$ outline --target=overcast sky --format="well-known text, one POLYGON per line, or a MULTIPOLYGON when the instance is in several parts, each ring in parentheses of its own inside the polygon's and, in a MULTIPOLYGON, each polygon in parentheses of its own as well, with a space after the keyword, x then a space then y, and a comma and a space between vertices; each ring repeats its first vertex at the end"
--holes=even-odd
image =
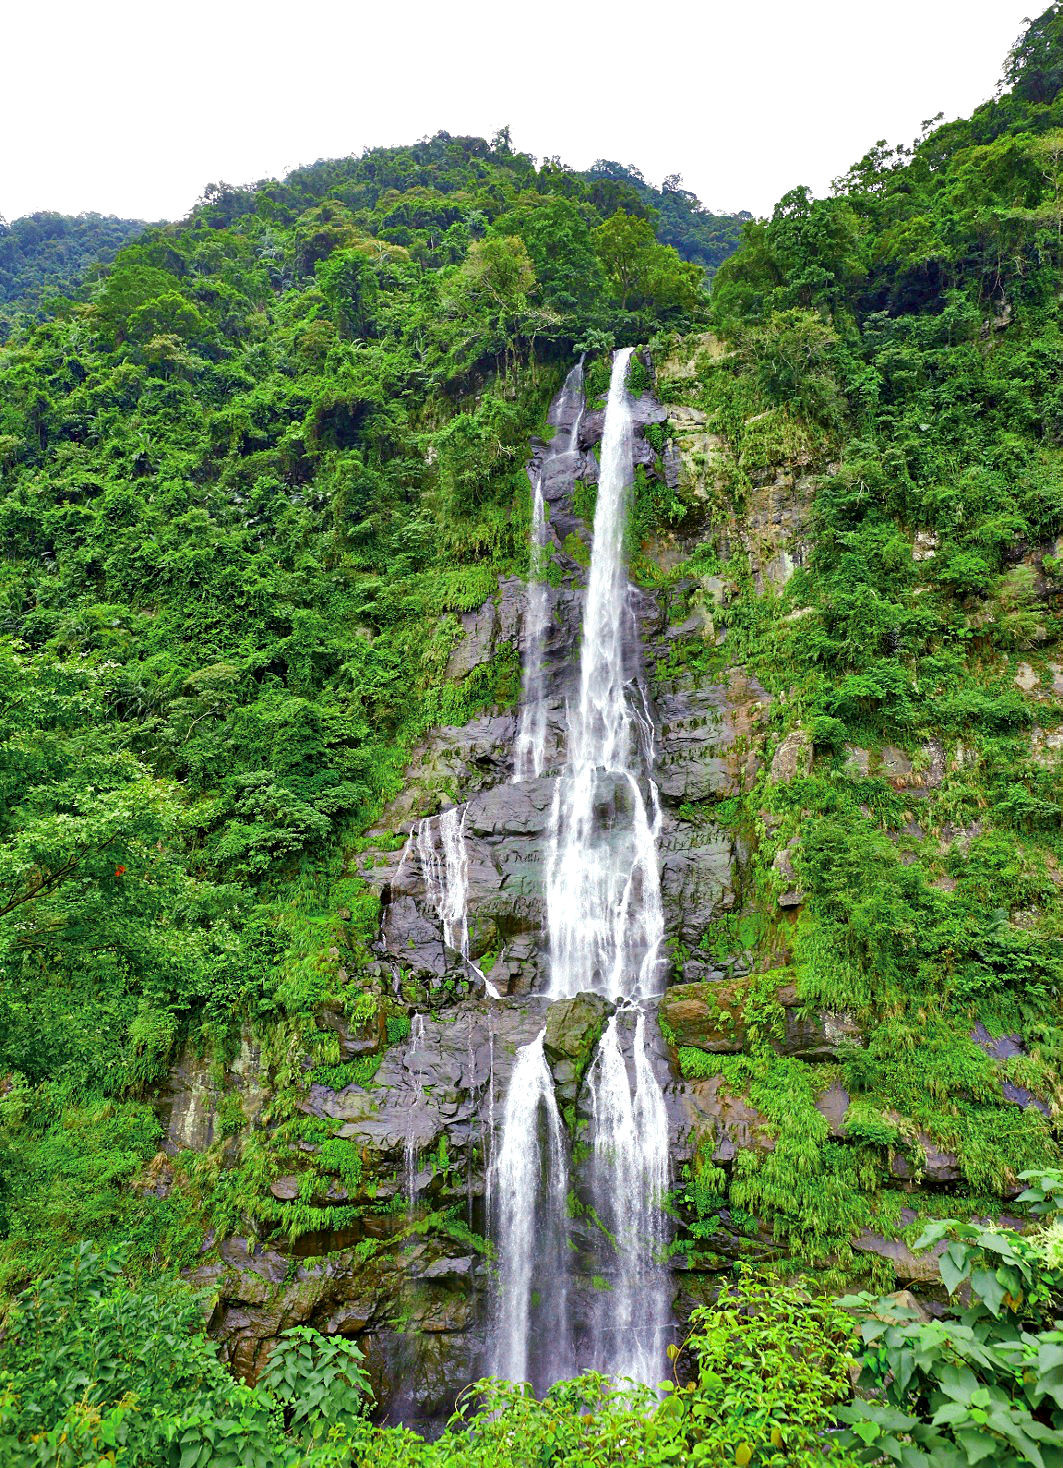
POLYGON ((576 0, 533 4, 362 0, 181 0, 22 0, 0 13, 0 213, 10 220, 37 209, 90 210, 151 219, 183 217, 211 180, 242 184, 371 145, 405 143, 440 130, 488 135, 508 123, 516 146, 539 157, 553 155, 580 169, 599 156, 637 165, 652 183, 675 171, 712 209, 768 212, 781 194, 801 183, 821 192, 877 139, 909 142, 932 115, 961 116, 991 95, 1025 15, 1042 11, 1048 0, 671 0, 622 6, 576 0))

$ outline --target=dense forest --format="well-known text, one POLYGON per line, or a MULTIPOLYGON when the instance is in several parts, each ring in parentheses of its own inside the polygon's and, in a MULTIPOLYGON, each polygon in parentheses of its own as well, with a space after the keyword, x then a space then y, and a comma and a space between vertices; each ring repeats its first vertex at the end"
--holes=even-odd
POLYGON ((0 216, 0 342, 8 339, 15 323, 24 322, 27 315, 41 320, 49 312, 49 299, 74 296, 86 280, 112 261, 120 249, 144 229, 143 222, 93 214, 72 217, 50 212, 40 212, 17 219, 9 225, 0 216))
POLYGON ((1015 44, 998 95, 965 120, 932 125, 910 146, 875 145, 823 199, 796 188, 764 220, 708 214, 675 178, 653 191, 636 171, 603 161, 584 174, 515 151, 505 129, 491 141, 447 136, 325 163, 244 190, 216 184, 180 224, 37 216, 1 230, 0 514, 0 1462, 61 1465, 620 1464, 1056 1465, 1063 1461, 1063 1176, 1060 1172, 1063 942, 1063 627, 1063 13, 1053 4, 1015 44), (589 399, 604 389, 612 348, 637 345, 637 377, 672 414, 654 430, 659 461, 685 456, 680 475, 638 472, 629 534, 633 572, 678 627, 666 673, 726 682, 738 666, 765 691, 750 780, 688 814, 726 832, 743 854, 736 903, 700 935, 703 952, 750 954, 740 983, 718 991, 715 1024, 742 1028, 735 1045, 685 1033, 675 999, 660 1003, 678 1077, 743 1096, 771 1134, 723 1165, 703 1148, 674 1177, 675 1252, 703 1271, 727 1231, 738 1251, 669 1353, 675 1376, 660 1395, 586 1376, 535 1400, 507 1383, 471 1390, 438 1441, 375 1421, 358 1332, 285 1328, 253 1385, 226 1370, 209 1332, 216 1251, 230 1238, 291 1244, 318 1231, 359 1229, 366 1260, 386 1207, 362 1185, 363 1158, 297 1105, 303 1086, 371 1088, 382 1052, 407 1040, 416 1003, 394 1000, 375 957, 382 899, 369 863, 419 740, 517 702, 522 673, 511 641, 459 678, 452 662, 468 618, 529 566, 528 449, 574 356, 586 353, 589 399), (252 1044, 270 1081, 252 1120, 237 1089, 221 1095, 209 1145, 166 1151, 159 1099, 188 1055, 227 1075, 252 1044), (814 1066, 779 1043, 792 1010, 853 1014, 863 1036, 814 1066), (803 498, 803 527, 777 575, 754 552, 767 493, 781 485, 803 498), (898 1290, 888 1264, 900 1248, 937 1251, 923 1291, 898 1290), (333 1015, 374 1030, 374 1049, 340 1059, 333 1015), (821 1080, 844 1089, 848 1110, 834 1131, 817 1108, 821 1080), (696 463, 672 424, 702 432, 696 463))

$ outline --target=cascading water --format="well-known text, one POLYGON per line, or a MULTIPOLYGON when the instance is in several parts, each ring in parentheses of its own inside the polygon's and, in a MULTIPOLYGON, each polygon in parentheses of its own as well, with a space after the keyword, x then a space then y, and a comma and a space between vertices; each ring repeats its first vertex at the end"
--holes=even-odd
POLYGON ((669 1324, 666 1278, 660 1264, 665 1241, 661 1201, 668 1179, 668 1129, 664 1100, 645 1051, 645 1014, 636 1010, 633 1040, 634 1090, 621 1047, 619 1027, 631 1012, 622 1010, 611 1017, 589 1074, 593 1146, 592 1189, 596 1214, 615 1242, 615 1256, 603 1272, 610 1289, 597 1295, 586 1366, 653 1385, 661 1378, 669 1324))
POLYGON ((578 706, 569 710, 568 759, 554 797, 546 875, 551 997, 560 998, 591 989, 616 1000, 655 992, 663 926, 656 844, 659 819, 655 786, 647 779, 647 792, 639 781, 652 767, 652 730, 638 676, 636 631, 623 558, 623 539, 633 470, 631 413, 625 381, 631 350, 615 355, 603 434, 592 554, 583 619, 578 706))
POLYGON ((545 578, 548 540, 543 481, 547 463, 577 451, 579 427, 583 408, 583 357, 568 373, 554 412, 558 431, 551 443, 546 460, 535 471, 533 486, 531 539, 531 563, 525 629, 525 652, 520 720, 514 751, 514 781, 519 782, 541 776, 545 763, 546 711, 544 697, 544 645, 550 610, 548 586, 545 578), (572 422, 566 431, 563 426, 570 417, 572 422))
POLYGON ((652 1383, 660 1379, 662 1335, 667 1323, 667 1277, 659 1261, 664 1232, 661 1199, 667 1180, 667 1126, 663 1096, 646 1052, 645 1017, 638 1002, 657 992, 664 930, 657 851, 660 811, 652 772, 653 730, 641 681, 635 620, 623 557, 623 542, 633 474, 631 405, 626 386, 630 349, 614 357, 603 435, 592 554, 583 619, 578 706, 569 713, 568 759, 554 798, 546 879, 551 997, 562 998, 587 990, 603 993, 621 1006, 608 1023, 590 1072, 592 1140, 591 1198, 613 1242, 613 1254, 600 1268, 608 1287, 597 1299, 583 1365, 652 1383), (632 1015, 630 1075, 620 1036, 632 1015))
POLYGON ((502 1139, 491 1167, 495 1233, 499 1250, 499 1275, 491 1370, 496 1375, 517 1382, 530 1380, 543 1387, 569 1373, 571 1368, 567 1276, 567 1201, 569 1181, 564 1134, 545 1053, 544 1032, 518 1052, 502 1118, 502 1139))
MULTIPOLYGON (((465 837, 465 827, 468 811, 467 807, 451 806, 436 818, 429 817, 421 821, 410 839, 419 859, 428 895, 434 906, 442 926, 444 943, 459 954, 467 968, 471 969, 483 983, 489 997, 498 1000, 500 993, 470 956, 470 939, 468 925, 468 854, 465 837)), ((400 871, 406 859, 405 852, 400 865, 400 871)))
MULTIPOLYGON (((668 1315, 667 1276, 660 1260, 665 1231, 661 1200, 668 1179, 666 1106, 648 1055, 642 1001, 659 990, 663 922, 657 850, 660 810, 653 777, 653 731, 641 678, 635 620, 623 557, 623 540, 633 474, 631 403, 626 388, 630 349, 614 357, 603 435, 592 554, 583 617, 578 704, 569 707, 567 761, 557 785, 552 809, 545 878, 550 957, 549 999, 562 999, 590 990, 617 1003, 589 1072, 591 1107, 590 1199, 612 1253, 598 1263, 603 1282, 582 1342, 573 1346, 563 1141, 541 1037, 519 1052, 503 1116, 503 1137, 492 1176, 500 1270, 493 1371, 517 1381, 529 1377, 530 1339, 559 1343, 531 1374, 536 1386, 558 1379, 570 1364, 653 1383, 660 1379, 668 1315), (549 1320, 533 1320, 533 1273, 539 1265, 548 1283, 549 1320)), ((533 737, 518 750, 517 771, 538 772, 533 737)))
POLYGON ((435 907, 442 926, 445 944, 465 957, 468 947, 467 905, 468 887, 468 860, 464 837, 466 808, 451 806, 435 818, 426 818, 418 825, 415 842, 428 894, 435 907))

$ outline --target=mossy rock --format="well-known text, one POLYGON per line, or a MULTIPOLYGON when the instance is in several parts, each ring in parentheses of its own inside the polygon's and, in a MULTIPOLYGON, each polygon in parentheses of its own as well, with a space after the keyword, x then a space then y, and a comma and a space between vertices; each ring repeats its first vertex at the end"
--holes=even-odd
MULTIPOLYGON (((664 1031, 677 1050, 689 1046, 712 1054, 736 1054, 749 1048, 751 1038, 758 1036, 779 1053, 812 1061, 833 1060, 845 1044, 861 1044, 860 1027, 848 1011, 806 1012, 793 983, 776 982, 774 975, 753 975, 723 983, 699 982, 671 987, 661 1001, 659 1015, 664 1031)), ((789 978, 789 970, 778 970, 778 981, 789 978)))
POLYGON ((677 1047, 695 1047, 713 1053, 739 1053, 745 1045, 744 1004, 749 981, 737 980, 729 983, 702 982, 672 986, 662 998, 659 1013, 662 1025, 677 1047))
POLYGON ((560 1105, 571 1104, 575 1099, 612 1007, 601 995, 585 993, 552 1004, 548 1012, 544 1048, 554 1081, 560 1105))

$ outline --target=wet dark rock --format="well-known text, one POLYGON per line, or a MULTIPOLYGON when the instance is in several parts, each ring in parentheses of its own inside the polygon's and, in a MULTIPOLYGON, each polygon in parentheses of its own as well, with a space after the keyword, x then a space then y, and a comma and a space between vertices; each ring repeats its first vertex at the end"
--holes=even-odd
POLYGON ((659 724, 658 752, 654 775, 663 800, 675 804, 697 802, 709 797, 736 794, 750 785, 759 765, 759 755, 750 746, 752 733, 761 724, 770 704, 769 695, 740 669, 733 669, 725 685, 698 674, 672 678, 654 684, 653 693, 659 724))
POLYGON ((1024 1109, 1036 1109, 1046 1117, 1050 1117, 1051 1109, 1049 1105, 1024 1087, 1005 1081, 1002 1085, 1002 1092, 1005 1099, 1011 1103, 1018 1105, 1024 1109))
POLYGON ((899 1152, 894 1153, 891 1164, 891 1176, 903 1182, 921 1178, 932 1184, 956 1183, 962 1181, 964 1174, 956 1156, 939 1148, 925 1133, 919 1133, 915 1147, 910 1154, 899 1152))
POLYGON ((859 1023, 848 1011, 835 1011, 823 1010, 808 1012, 794 985, 787 985, 779 989, 778 999, 784 1010, 783 1034, 773 1042, 781 1053, 812 1062, 836 1060, 845 1047, 864 1043, 859 1023))
POLYGON ((921 1285, 936 1284, 940 1279, 938 1260, 946 1245, 942 1242, 925 1251, 915 1252, 901 1239, 890 1239, 865 1228, 853 1243, 855 1252, 876 1255, 890 1264, 897 1280, 906 1285, 921 1285))
POLYGON ((971 1038, 994 1060, 1003 1061, 1024 1056, 1027 1052, 1021 1036, 1017 1034, 1009 1034, 993 1037, 983 1023, 979 1020, 971 1031, 971 1038))
POLYGON ((798 843, 794 841, 777 852, 772 864, 774 870, 780 874, 786 884, 785 890, 778 895, 777 902, 781 908, 794 908, 801 905, 805 899, 805 893, 800 887, 797 875, 792 863, 792 855, 798 843))
POLYGON ((483 1192, 482 1159, 464 1168, 472 1149, 481 1147, 489 1117, 492 1081, 495 1102, 505 1095, 517 1048, 532 1041, 545 1022, 545 1007, 540 1000, 525 1007, 501 1006, 474 1000, 462 1004, 439 1018, 424 1017, 422 1037, 389 1049, 368 1091, 354 1086, 330 1095, 319 1112, 338 1121, 337 1135, 355 1142, 367 1162, 367 1176, 392 1179, 401 1167, 408 1140, 418 1155, 434 1152, 445 1133, 449 1153, 459 1160, 474 1193, 483 1192))
POLYGON ((709 930, 713 918, 734 906, 734 848, 729 835, 717 827, 678 820, 669 813, 664 817, 659 845, 660 880, 669 936, 693 948, 709 930))
POLYGON ((845 1140, 845 1122, 850 1102, 849 1092, 840 1084, 834 1083, 819 1095, 816 1101, 816 1108, 827 1121, 831 1138, 835 1140, 845 1140))
POLYGON ((674 1083, 665 1091, 673 1139, 672 1154, 674 1165, 690 1161, 701 1139, 709 1138, 712 1158, 718 1164, 730 1163, 743 1147, 769 1152, 775 1145, 773 1129, 763 1116, 742 1097, 731 1094, 725 1086, 721 1075, 704 1079, 674 1083))
POLYGON ((317 1011, 316 1020, 320 1028, 337 1036, 341 1058, 348 1059, 373 1053, 380 1049, 386 1038, 382 1014, 378 1015, 360 1027, 352 1027, 349 1018, 339 1006, 330 1006, 317 1011))

